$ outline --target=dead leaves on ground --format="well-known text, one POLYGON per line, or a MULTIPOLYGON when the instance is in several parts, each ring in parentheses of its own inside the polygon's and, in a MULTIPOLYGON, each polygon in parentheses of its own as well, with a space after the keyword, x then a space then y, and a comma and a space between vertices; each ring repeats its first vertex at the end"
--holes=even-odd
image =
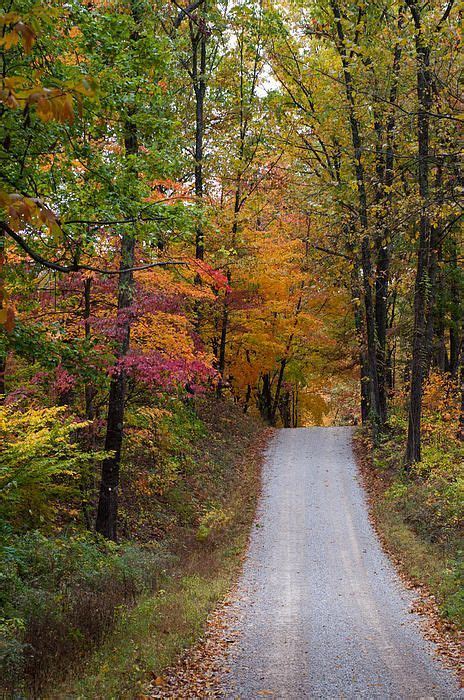
POLYGON ((199 641, 197 645, 186 651, 177 664, 164 671, 162 675, 155 674, 147 692, 140 700, 162 699, 191 700, 201 698, 219 698, 223 696, 220 686, 222 676, 228 672, 226 661, 227 651, 230 645, 234 643, 236 639, 235 633, 231 631, 228 616, 228 611, 231 601, 226 599, 210 616, 205 634, 199 641))

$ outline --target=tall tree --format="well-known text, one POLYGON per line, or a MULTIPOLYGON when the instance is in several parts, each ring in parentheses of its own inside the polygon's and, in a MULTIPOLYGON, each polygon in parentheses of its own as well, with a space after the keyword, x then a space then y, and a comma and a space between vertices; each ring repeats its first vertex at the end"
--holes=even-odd
POLYGON ((431 33, 423 17, 427 11, 415 0, 406 0, 413 22, 414 29, 416 64, 417 111, 417 174, 420 202, 419 237, 414 297, 414 321, 408 430, 405 460, 407 468, 421 459, 421 423, 423 384, 427 369, 428 346, 427 337, 427 320, 432 319, 434 278, 436 273, 437 239, 437 227, 431 225, 430 214, 430 173, 431 163, 430 140, 430 124, 433 101, 433 78, 431 66, 432 36, 436 40, 451 12, 454 2, 450 1, 438 23, 431 33))

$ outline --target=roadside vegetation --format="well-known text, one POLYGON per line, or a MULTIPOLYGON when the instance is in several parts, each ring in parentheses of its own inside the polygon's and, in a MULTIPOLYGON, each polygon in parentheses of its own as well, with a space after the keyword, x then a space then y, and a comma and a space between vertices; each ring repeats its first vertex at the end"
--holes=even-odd
MULTIPOLYGON (((146 449, 150 438, 155 438, 146 415, 132 421, 138 425, 128 430, 128 449, 123 458, 121 505, 124 534, 119 544, 113 543, 86 529, 83 516, 77 523, 74 511, 85 494, 88 509, 94 509, 91 489, 83 493, 71 464, 61 464, 60 480, 46 478, 28 485, 27 498, 17 495, 1 504, 3 521, 0 539, 1 620, 0 633, 1 688, 4 694, 46 697, 59 687, 65 696, 110 698, 133 697, 134 690, 167 665, 200 634, 209 611, 226 592, 241 561, 259 487, 260 443, 261 425, 230 405, 221 406, 205 399, 186 403, 172 399, 168 406, 151 408, 163 412, 163 421, 158 425, 156 462, 147 464, 146 449), (144 461, 144 470, 133 468, 134 460, 144 461)), ((41 439, 47 440, 49 455, 62 456, 78 448, 63 437, 67 429, 65 421, 52 441, 47 425, 40 424, 41 439)), ((30 446, 37 436, 38 426, 29 424, 24 445, 30 446)), ((97 475, 87 468, 86 477, 92 484, 97 475)))
POLYGON ((393 401, 387 430, 378 445, 373 447, 369 435, 362 430, 355 439, 355 444, 371 498, 374 521, 387 549, 410 581, 426 588, 436 599, 443 617, 460 630, 464 630, 464 541, 463 536, 464 508, 464 447, 455 429, 459 422, 460 398, 458 383, 444 373, 435 371, 430 376, 424 391, 424 442, 422 459, 409 473, 405 471, 401 456, 407 428, 404 395, 398 394, 393 401))
MULTIPOLYGON (((237 513, 247 514, 237 533, 238 552, 250 522, 241 483, 255 498, 254 461, 238 470, 259 432, 256 421, 271 427, 363 423, 375 447, 375 459, 389 477, 386 507, 426 547, 440 548, 447 562, 437 574, 445 613, 457 620, 461 604, 453 591, 458 571, 460 444, 464 439, 463 269, 461 135, 461 5, 453 0, 268 2, 255 0, 8 0, 0 9, 0 660, 5 689, 33 696, 63 680, 71 661, 76 677, 81 660, 89 665, 80 681, 83 695, 93 694, 89 673, 107 694, 118 693, 118 671, 112 668, 109 651, 114 629, 124 656, 130 647, 129 630, 142 639, 156 630, 152 648, 159 666, 199 630, 207 610, 226 585, 235 556, 227 556, 222 543, 234 543, 237 513), (185 609, 186 629, 177 633, 176 610, 185 609), (211 549, 214 562, 205 573, 199 564, 211 549)), ((121 680, 124 685, 152 663, 141 661, 121 680)))

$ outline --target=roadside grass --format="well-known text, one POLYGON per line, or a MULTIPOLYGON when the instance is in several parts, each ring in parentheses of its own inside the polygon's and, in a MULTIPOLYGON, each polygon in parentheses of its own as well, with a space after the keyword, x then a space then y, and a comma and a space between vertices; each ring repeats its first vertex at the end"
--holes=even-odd
POLYGON ((462 475, 463 466, 458 460, 463 448, 446 443, 439 447, 435 445, 434 464, 426 473, 423 465, 409 478, 405 475, 402 465, 404 445, 404 426, 397 420, 393 419, 389 431, 378 447, 373 448, 370 439, 361 428, 354 436, 354 447, 370 500, 373 523, 384 546, 400 570, 411 583, 424 587, 435 599, 444 622, 452 633, 464 629, 464 545, 459 517, 455 517, 454 490, 462 475), (449 460, 454 466, 455 473, 443 473, 449 460), (451 509, 449 493, 454 495, 451 509), (435 476, 438 471, 440 480, 435 476))
POLYGON ((210 611, 226 593, 238 571, 251 526, 260 485, 260 464, 267 433, 261 422, 247 416, 230 402, 203 396, 187 402, 171 399, 165 404, 130 409, 120 496, 121 544, 106 543, 77 522, 71 531, 45 529, 15 533, 9 526, 0 531, 0 698, 136 698, 153 673, 159 675, 166 666, 172 665, 177 655, 199 637, 210 611))
POLYGON ((372 511, 376 525, 384 541, 386 548, 409 580, 416 585, 424 585, 436 598, 443 616, 460 629, 464 629, 464 598, 462 553, 459 548, 463 544, 455 541, 450 542, 446 545, 433 543, 423 539, 405 522, 402 515, 392 506, 391 502, 381 497, 373 506, 372 511))
MULTIPOLYGON (((76 679, 69 678, 65 687, 56 697, 70 697, 85 700, 89 698, 110 700, 125 699, 130 700, 143 695, 144 689, 151 678, 162 674, 163 670, 171 665, 180 654, 200 637, 204 629, 207 617, 229 590, 239 567, 240 559, 236 553, 230 556, 230 547, 217 549, 212 556, 207 557, 209 565, 199 556, 188 564, 192 571, 183 575, 178 579, 173 577, 165 582, 165 587, 154 596, 144 598, 133 609, 122 614, 115 629, 101 648, 81 671, 80 677, 76 679)), ((241 552, 245 539, 241 538, 237 547, 241 552)))
POLYGON ((254 516, 260 485, 261 461, 267 433, 258 424, 254 424, 224 407, 224 415, 219 415, 216 407, 214 416, 202 416, 208 428, 210 467, 214 471, 203 486, 206 498, 214 496, 215 512, 227 513, 227 517, 199 518, 194 525, 178 527, 171 535, 168 546, 175 558, 174 566, 162 580, 156 594, 142 596, 132 608, 121 608, 114 627, 97 650, 74 667, 64 681, 44 698, 57 698, 120 700, 142 697, 149 682, 174 663, 177 657, 200 638, 205 627, 208 616, 230 589, 240 570, 254 516))

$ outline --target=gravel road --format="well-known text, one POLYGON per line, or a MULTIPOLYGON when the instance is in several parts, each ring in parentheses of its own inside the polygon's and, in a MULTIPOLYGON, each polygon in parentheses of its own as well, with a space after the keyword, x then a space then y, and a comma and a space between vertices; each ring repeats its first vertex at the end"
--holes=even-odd
POLYGON ((464 698, 453 675, 433 655, 433 647, 422 637, 417 616, 409 612, 413 595, 403 587, 382 550, 368 519, 366 503, 352 454, 350 428, 307 428, 279 430, 270 447, 263 474, 263 493, 235 606, 238 641, 232 645, 224 694, 225 698, 394 698, 398 700, 414 698, 464 698))

